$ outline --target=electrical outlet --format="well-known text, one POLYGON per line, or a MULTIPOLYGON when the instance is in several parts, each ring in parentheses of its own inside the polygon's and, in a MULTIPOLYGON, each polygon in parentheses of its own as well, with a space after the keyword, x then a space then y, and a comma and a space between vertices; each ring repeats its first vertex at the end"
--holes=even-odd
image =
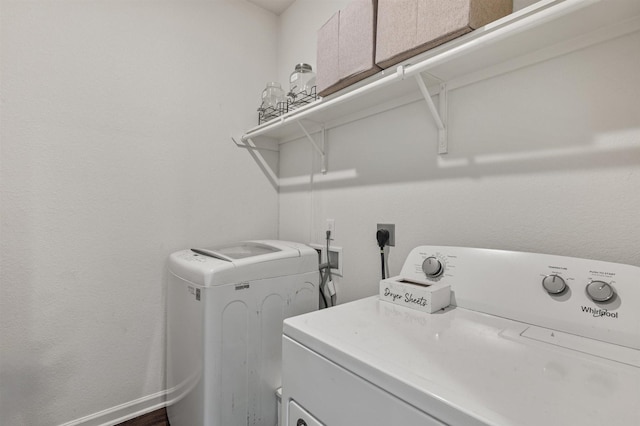
POLYGON ((331 232, 331 239, 334 239, 335 237, 335 219, 326 219, 326 230, 331 232))
POLYGON ((386 229, 389 233, 389 240, 387 244, 389 246, 395 247, 395 224, 377 224, 377 228, 376 231, 380 230, 381 229, 386 229))

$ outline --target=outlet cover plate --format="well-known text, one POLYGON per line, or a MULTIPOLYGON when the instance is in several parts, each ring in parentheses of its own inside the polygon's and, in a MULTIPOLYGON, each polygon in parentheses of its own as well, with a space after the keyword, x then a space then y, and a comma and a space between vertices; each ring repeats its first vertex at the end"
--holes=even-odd
POLYGON ((388 230, 390 235, 389 240, 387 245, 393 247, 395 247, 395 224, 382 224, 378 223, 376 231, 381 230, 379 229, 384 229, 388 230))

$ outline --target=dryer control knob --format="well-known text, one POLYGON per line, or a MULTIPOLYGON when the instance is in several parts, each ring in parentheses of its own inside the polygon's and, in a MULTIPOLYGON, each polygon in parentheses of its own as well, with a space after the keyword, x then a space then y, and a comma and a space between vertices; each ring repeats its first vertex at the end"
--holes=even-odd
POLYGON ((547 292, 552 295, 557 295, 564 292, 567 287, 565 280, 557 274, 553 274, 545 276, 542 281, 542 285, 547 292))
POLYGON ((422 269, 426 276, 430 278, 435 278, 439 276, 444 272, 444 268, 441 262, 434 256, 430 256, 425 259, 422 264, 422 269))
POLYGON ((603 281, 593 281, 586 286, 586 291, 589 297, 595 302, 606 302, 610 300, 614 297, 615 293, 614 289, 610 284, 603 281))

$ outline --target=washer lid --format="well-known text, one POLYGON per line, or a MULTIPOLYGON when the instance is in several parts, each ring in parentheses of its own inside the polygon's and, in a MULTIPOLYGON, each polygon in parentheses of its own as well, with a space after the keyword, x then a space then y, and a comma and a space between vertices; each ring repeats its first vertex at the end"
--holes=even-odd
MULTIPOLYGON (((210 248, 196 249, 190 249, 194 252, 203 255, 227 261, 232 261, 240 259, 275 253, 283 250, 273 246, 256 242, 249 241, 235 244, 219 246, 210 248)), ((294 253, 291 257, 298 257, 300 253, 294 253)))
POLYGON ((300 243, 284 241, 264 240, 235 242, 234 243, 206 248, 187 249, 172 254, 169 259, 169 271, 173 274, 182 279, 190 281, 192 285, 206 287, 217 286, 313 272, 318 273, 318 259, 317 252, 312 248, 300 243))

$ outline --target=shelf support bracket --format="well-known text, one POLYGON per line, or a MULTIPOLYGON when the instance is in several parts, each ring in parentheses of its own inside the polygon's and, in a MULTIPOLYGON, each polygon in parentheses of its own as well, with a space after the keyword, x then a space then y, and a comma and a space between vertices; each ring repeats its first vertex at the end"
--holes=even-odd
POLYGON ((272 185, 277 190, 279 187, 279 178, 272 163, 271 165, 268 160, 262 152, 272 152, 276 153, 280 150, 257 146, 251 137, 245 135, 239 139, 244 142, 238 142, 232 135, 231 139, 238 148, 243 148, 247 150, 263 172, 272 185))
POLYGON ((321 173, 326 175, 327 171, 327 156, 325 152, 326 145, 325 142, 325 128, 323 124, 320 131, 321 135, 322 143, 322 148, 320 148, 314 139, 309 133, 301 122, 298 119, 296 122, 303 132, 311 144, 320 155, 321 157, 321 173))
POLYGON ((238 142, 233 136, 231 138, 235 145, 239 148, 258 151, 262 151, 279 152, 279 150, 270 148, 263 147, 259 147, 254 143, 253 143, 252 139, 247 137, 245 142, 244 138, 246 138, 244 136, 239 139, 246 143, 242 143, 238 142))
POLYGON ((447 126, 448 118, 448 88, 446 83, 442 83, 440 86, 439 97, 439 111, 440 117, 444 127, 442 130, 439 130, 438 154, 446 154, 448 151, 448 130, 447 126))
POLYGON ((447 92, 446 84, 441 84, 439 96, 439 110, 435 105, 422 77, 419 73, 415 75, 415 77, 417 83, 438 129, 438 154, 446 154, 448 151, 448 140, 446 124, 447 100, 446 98, 447 92))

